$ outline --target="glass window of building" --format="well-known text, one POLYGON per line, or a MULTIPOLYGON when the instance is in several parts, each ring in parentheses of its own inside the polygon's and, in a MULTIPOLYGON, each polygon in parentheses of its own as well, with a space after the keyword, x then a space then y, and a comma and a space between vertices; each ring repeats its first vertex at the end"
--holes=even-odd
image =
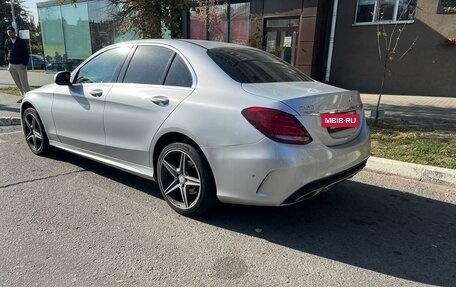
POLYGON ((288 18, 284 19, 268 19, 266 23, 266 27, 269 28, 274 28, 293 27, 298 27, 299 25, 299 18, 288 18))
POLYGON ((248 42, 250 26, 250 5, 249 1, 244 3, 220 4, 209 7, 199 7, 190 11, 190 19, 189 23, 190 29, 190 38, 207 40, 228 42, 246 45, 248 42))
POLYGON ((108 0, 104 0, 80 1, 75 5, 68 4, 64 5, 58 5, 55 0, 37 3, 40 23, 43 39, 43 44, 46 61, 46 69, 55 71, 64 70, 72 70, 85 59, 93 53, 104 47, 114 43, 128 40, 139 39, 138 35, 131 31, 124 32, 119 29, 112 16, 118 9, 108 0))
POLYGON ((438 10, 437 10, 439 14, 456 14, 456 0, 439 0, 438 10))
POLYGON ((81 61, 92 55, 91 40, 89 26, 89 19, 88 15, 87 2, 82 2, 75 5, 68 4, 61 6, 63 28, 66 52, 63 56, 63 59, 72 60, 77 60, 81 61))
POLYGON ((215 5, 209 8, 209 14, 208 21, 209 27, 208 31, 209 33, 209 40, 223 42, 228 42, 228 23, 227 14, 228 4, 223 4, 221 5, 215 5))
POLYGON ((63 70, 62 57, 66 52, 65 46, 63 29, 61 12, 60 11, 60 6, 54 6, 52 7, 45 7, 38 10, 41 28, 42 30, 42 37, 43 43, 44 55, 48 68, 53 66, 57 69, 63 70), (61 65, 61 68, 56 66, 61 65))
POLYGON ((115 27, 112 17, 113 7, 109 5, 106 1, 88 1, 88 7, 89 25, 92 51, 95 52, 99 50, 104 47, 114 43, 115 31, 114 27, 115 27))
POLYGON ((250 23, 249 19, 250 15, 250 3, 239 3, 235 4, 230 4, 230 42, 238 44, 247 45, 248 43, 249 37, 250 23))
POLYGON ((203 9, 207 9, 204 7, 202 7, 197 11, 191 10, 190 11, 190 38, 193 39, 206 40, 207 38, 207 30, 206 19, 198 11, 201 11, 203 9))
POLYGON ((356 24, 386 22, 397 23, 395 22, 413 21, 415 17, 415 13, 417 4, 417 0, 358 0, 357 10, 356 15, 355 22, 356 24))

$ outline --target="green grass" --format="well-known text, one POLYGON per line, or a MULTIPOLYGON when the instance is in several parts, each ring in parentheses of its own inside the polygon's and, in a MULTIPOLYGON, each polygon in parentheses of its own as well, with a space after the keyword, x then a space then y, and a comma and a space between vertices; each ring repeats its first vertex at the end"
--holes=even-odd
POLYGON ((456 136, 455 132, 426 130, 411 126, 400 124, 390 124, 387 126, 371 127, 372 149, 372 155, 378 157, 413 163, 436 166, 445 168, 456 169, 456 136))
MULTIPOLYGON (((18 88, 16 87, 0 87, 0 93, 8 94, 17 96, 21 96, 21 94, 18 88)), ((31 90, 38 88, 39 87, 31 86, 30 87, 31 90)))

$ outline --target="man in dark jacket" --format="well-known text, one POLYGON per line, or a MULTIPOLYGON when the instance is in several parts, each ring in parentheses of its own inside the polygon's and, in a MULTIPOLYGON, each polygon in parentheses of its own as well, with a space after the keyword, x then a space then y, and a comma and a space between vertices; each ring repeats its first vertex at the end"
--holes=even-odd
MULTIPOLYGON (((7 29, 7 33, 9 38, 5 41, 5 59, 8 64, 8 69, 15 83, 21 92, 22 96, 29 91, 29 88, 27 72, 27 66, 29 59, 29 53, 26 42, 22 39, 17 36, 15 29, 10 25, 7 29)), ((19 103, 23 100, 21 99, 17 102, 19 103)))

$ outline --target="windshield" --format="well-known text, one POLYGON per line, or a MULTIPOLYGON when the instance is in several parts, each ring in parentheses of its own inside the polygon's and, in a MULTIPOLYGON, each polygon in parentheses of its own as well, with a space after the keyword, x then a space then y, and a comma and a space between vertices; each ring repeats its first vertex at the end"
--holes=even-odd
POLYGON ((206 52, 216 64, 227 74, 234 80, 241 83, 256 83, 283 82, 312 81, 312 79, 303 73, 287 63, 269 53, 259 50, 247 48, 240 48, 224 47, 210 49, 206 52))

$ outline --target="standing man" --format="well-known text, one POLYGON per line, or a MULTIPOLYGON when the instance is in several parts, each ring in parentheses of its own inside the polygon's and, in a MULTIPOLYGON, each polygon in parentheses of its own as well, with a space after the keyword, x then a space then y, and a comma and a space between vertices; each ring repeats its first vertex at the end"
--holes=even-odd
MULTIPOLYGON (((16 85, 19 89, 23 97, 30 89, 29 88, 27 72, 27 66, 29 59, 29 53, 26 42, 22 39, 18 37, 15 30, 13 26, 7 26, 7 34, 9 38, 5 42, 5 61, 9 64, 8 69, 16 85)), ((21 103, 22 98, 16 102, 21 103)))

